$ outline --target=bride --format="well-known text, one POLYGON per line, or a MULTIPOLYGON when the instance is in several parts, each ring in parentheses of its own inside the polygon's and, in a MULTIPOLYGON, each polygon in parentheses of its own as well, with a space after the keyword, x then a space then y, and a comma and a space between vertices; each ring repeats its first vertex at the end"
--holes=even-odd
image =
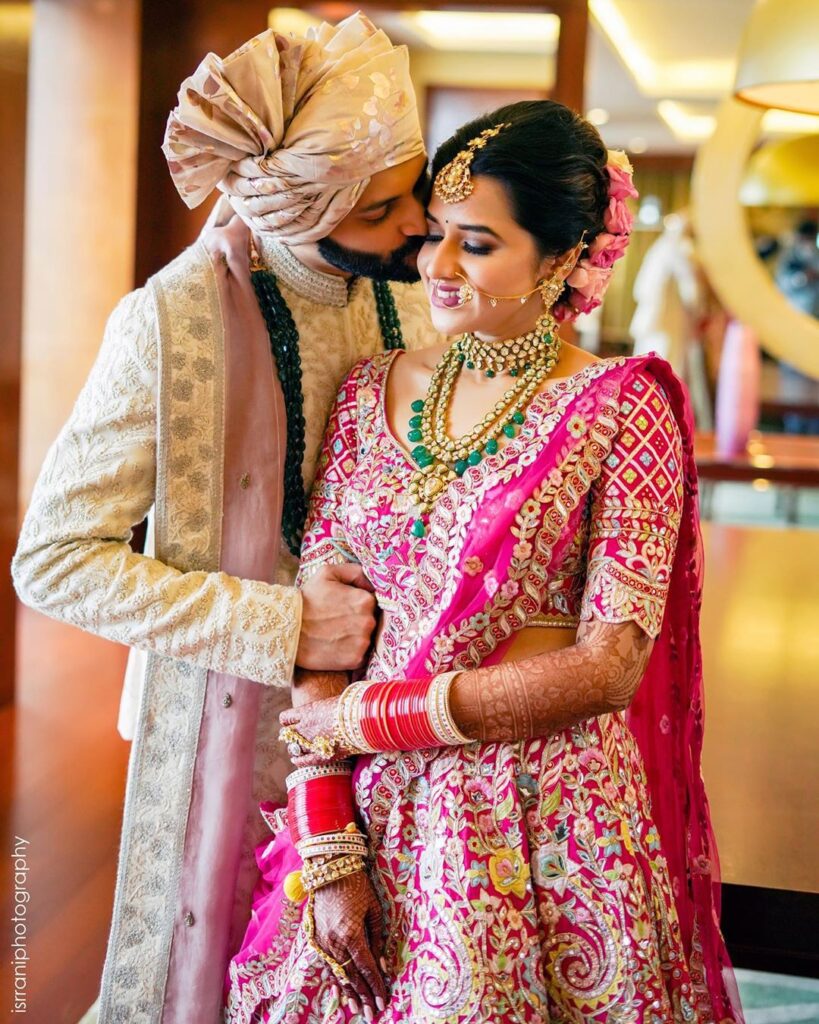
POLYGON ((294 764, 287 809, 261 805, 275 836, 256 851, 260 870, 251 920, 225 980, 225 1022, 565 1022, 742 1022, 742 1013, 719 924, 718 862, 701 775, 702 677, 698 627, 702 569, 690 408, 686 393, 666 362, 653 355, 600 360, 560 339, 559 325, 598 305, 633 225, 625 200, 636 195, 625 154, 608 152, 595 128, 561 104, 537 100, 504 107, 461 128, 435 154, 426 241, 418 260, 436 329, 453 339, 445 346, 379 355, 358 362, 342 386, 329 424, 303 537, 301 582, 326 562, 358 561, 375 591, 382 615, 364 679, 302 672, 281 723, 294 764))

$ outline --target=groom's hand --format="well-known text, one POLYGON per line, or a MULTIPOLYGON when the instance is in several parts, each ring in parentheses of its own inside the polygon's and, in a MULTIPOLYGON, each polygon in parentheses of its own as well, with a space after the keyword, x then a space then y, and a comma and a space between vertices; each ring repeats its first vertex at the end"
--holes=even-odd
POLYGON ((296 659, 296 663, 303 668, 322 671, 339 671, 356 669, 362 665, 375 627, 375 612, 376 604, 371 585, 359 565, 347 563, 323 566, 315 572, 303 586, 301 591, 303 600, 302 623, 296 659))

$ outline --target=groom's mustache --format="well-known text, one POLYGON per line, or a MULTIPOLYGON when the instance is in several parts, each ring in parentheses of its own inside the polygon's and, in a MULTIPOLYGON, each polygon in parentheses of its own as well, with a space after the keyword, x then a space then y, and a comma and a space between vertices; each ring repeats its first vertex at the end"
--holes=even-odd
POLYGON ((333 266, 353 274, 383 281, 414 282, 421 278, 416 266, 418 254, 425 241, 425 236, 410 236, 404 244, 384 257, 378 254, 349 249, 328 238, 320 240, 317 244, 319 252, 325 260, 333 266))

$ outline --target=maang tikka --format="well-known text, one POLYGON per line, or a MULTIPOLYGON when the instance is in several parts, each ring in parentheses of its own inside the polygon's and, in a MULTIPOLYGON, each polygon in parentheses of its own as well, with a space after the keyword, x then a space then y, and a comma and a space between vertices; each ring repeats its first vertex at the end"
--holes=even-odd
POLYGON ((486 129, 470 141, 464 149, 459 152, 451 162, 443 167, 436 176, 434 186, 435 193, 443 202, 448 204, 463 201, 474 191, 474 185, 471 179, 470 166, 477 150, 484 148, 488 141, 499 134, 502 129, 510 127, 510 123, 505 122, 486 129))

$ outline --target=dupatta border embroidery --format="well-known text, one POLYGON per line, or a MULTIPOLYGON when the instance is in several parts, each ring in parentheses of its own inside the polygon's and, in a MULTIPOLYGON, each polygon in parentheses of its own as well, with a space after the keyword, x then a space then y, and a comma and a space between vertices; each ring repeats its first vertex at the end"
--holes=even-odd
MULTIPOLYGON (((553 504, 536 536, 536 552, 522 596, 515 600, 502 594, 500 586, 483 610, 491 618, 480 639, 469 638, 470 646, 444 665, 442 657, 426 660, 429 671, 440 671, 445 667, 468 667, 477 664, 514 631, 523 627, 538 611, 555 544, 570 515, 588 491, 611 449, 616 432, 617 399, 622 383, 612 372, 625 366, 628 356, 591 363, 558 389, 555 403, 546 408, 536 407, 535 428, 537 437, 546 442, 570 403, 602 377, 604 390, 599 422, 593 423, 557 467, 552 467, 534 497, 538 513, 547 502, 553 504), (548 483, 556 468, 561 482, 548 483)), ((427 549, 419 564, 416 588, 405 605, 391 616, 381 641, 394 655, 397 672, 405 666, 448 607, 461 577, 459 566, 470 523, 488 487, 509 483, 526 468, 522 460, 507 461, 508 444, 499 453, 467 471, 463 478, 453 481, 435 504, 430 516, 427 549)), ((466 622, 446 634, 453 639, 466 639, 466 622)), ((527 577, 523 565, 511 567, 516 579, 527 577)), ((382 364, 382 382, 388 363, 382 364)), ((538 514, 528 517, 535 524, 538 514)))
MULTIPOLYGON (((100 1024, 127 1019, 151 1024, 160 1021, 172 945, 194 767, 209 670, 149 652, 138 723, 130 755, 112 922, 100 994, 100 1024)), ((218 569, 220 556, 224 442, 224 331, 215 278, 208 253, 198 242, 147 282, 154 300, 159 330, 159 390, 157 408, 156 557, 184 571, 218 569)))
MULTIPOLYGON (((539 611, 551 568, 554 549, 571 516, 599 475, 603 462, 610 452, 617 429, 617 396, 620 388, 607 379, 604 383, 603 400, 596 420, 588 424, 588 430, 582 441, 568 452, 554 473, 553 469, 525 503, 515 519, 512 531, 519 543, 533 541, 534 552, 531 560, 512 555, 506 582, 518 583, 522 591, 518 597, 499 586, 493 598, 486 602, 483 612, 489 618, 486 627, 478 634, 467 619, 448 631, 447 635, 456 645, 467 645, 450 663, 450 668, 470 668, 478 665, 502 643, 528 624, 539 611)), ((433 660, 429 657, 425 666, 432 672, 443 671, 441 656, 433 660)))

